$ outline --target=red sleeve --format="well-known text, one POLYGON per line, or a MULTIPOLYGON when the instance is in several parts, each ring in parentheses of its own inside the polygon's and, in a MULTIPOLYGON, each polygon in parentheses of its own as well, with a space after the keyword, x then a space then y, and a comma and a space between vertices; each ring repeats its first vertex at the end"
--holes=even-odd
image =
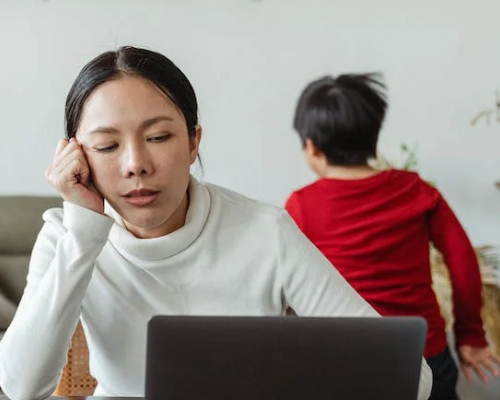
POLYGON ((453 294, 454 329, 456 337, 456 346, 467 345, 481 347, 487 345, 481 317, 482 295, 482 285, 477 257, 473 248, 462 226, 448 204, 438 191, 434 189, 436 198, 429 220, 431 239, 435 246, 443 255, 446 264, 449 270, 453 294))
POLYGON ((304 232, 304 223, 302 215, 299 197, 296 192, 293 192, 288 199, 285 204, 285 208, 302 232, 304 232))

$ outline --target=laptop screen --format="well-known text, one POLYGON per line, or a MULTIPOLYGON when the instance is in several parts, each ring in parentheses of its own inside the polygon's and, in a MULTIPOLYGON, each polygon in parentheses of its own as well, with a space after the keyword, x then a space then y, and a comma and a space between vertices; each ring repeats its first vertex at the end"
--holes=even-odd
POLYGON ((362 318, 290 317, 230 317, 156 316, 148 324, 146 383, 146 400, 296 400, 329 399, 354 400, 381 399, 415 400, 417 396, 426 329, 425 319, 413 317, 362 318))

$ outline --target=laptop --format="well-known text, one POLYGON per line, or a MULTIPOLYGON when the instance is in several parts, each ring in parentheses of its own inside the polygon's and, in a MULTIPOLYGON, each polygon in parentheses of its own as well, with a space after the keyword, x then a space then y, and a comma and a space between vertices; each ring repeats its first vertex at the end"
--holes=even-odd
POLYGON ((148 324, 146 375, 146 400, 322 400, 326 399, 345 400, 415 400, 417 396, 420 372, 427 327, 425 320, 418 317, 341 317, 230 317, 208 316, 154 316, 148 324))

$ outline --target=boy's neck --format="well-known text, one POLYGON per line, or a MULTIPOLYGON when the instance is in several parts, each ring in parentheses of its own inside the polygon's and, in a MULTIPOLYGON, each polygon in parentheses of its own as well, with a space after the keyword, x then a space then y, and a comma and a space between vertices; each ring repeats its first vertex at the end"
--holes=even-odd
POLYGON ((368 165, 346 166, 334 165, 328 165, 325 169, 320 175, 321 178, 349 179, 361 179, 369 177, 377 174, 381 172, 373 168, 368 165))

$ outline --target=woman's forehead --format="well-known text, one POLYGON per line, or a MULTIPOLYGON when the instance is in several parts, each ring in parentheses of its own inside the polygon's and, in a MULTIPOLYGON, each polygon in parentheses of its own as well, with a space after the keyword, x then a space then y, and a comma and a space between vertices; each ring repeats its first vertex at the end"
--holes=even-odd
POLYGON ((125 76, 118 79, 109 81, 101 85, 94 90, 85 103, 80 126, 84 130, 95 129, 88 125, 102 125, 141 124, 145 121, 156 118, 166 123, 185 122, 184 117, 173 101, 153 83, 143 78, 132 76, 125 76))

